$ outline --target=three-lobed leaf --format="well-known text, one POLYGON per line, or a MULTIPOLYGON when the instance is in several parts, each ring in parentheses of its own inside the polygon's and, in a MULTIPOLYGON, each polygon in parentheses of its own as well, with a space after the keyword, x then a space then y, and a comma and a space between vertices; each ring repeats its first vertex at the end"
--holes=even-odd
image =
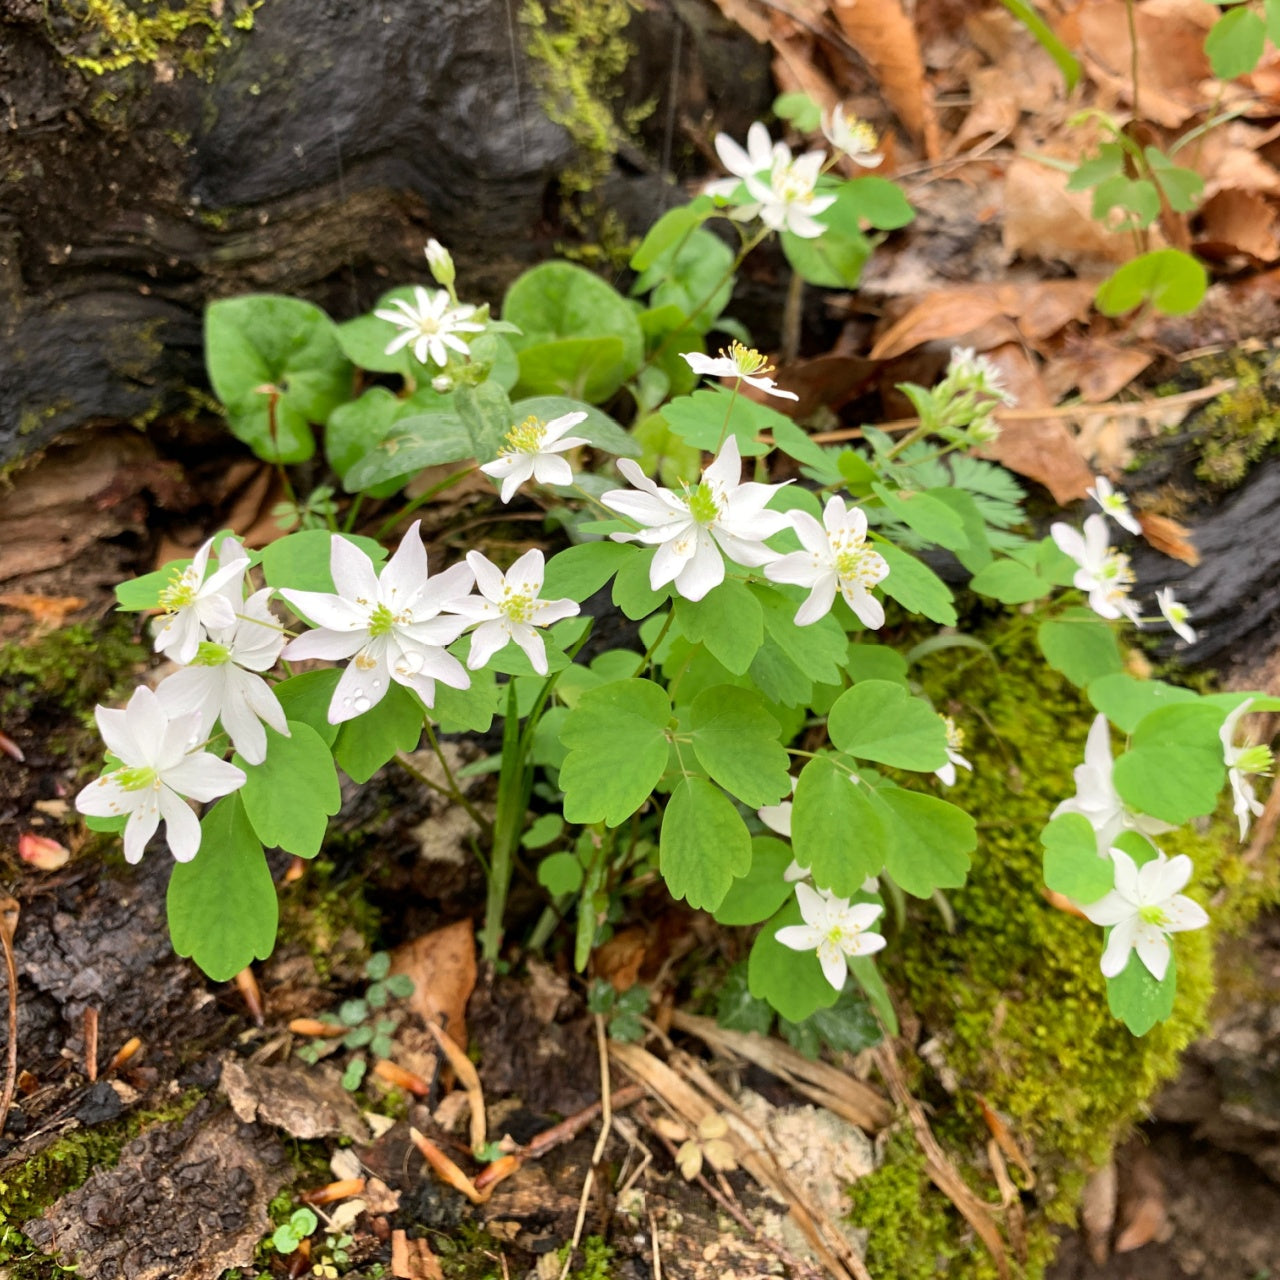
POLYGON ((663 815, 659 851, 659 867, 672 897, 685 900, 693 907, 714 911, 721 904, 736 878, 748 874, 752 863, 751 837, 741 816, 724 792, 703 778, 692 776, 683 778, 670 797, 663 815))
POLYGON ((828 732, 832 742, 838 749, 852 756, 899 768, 931 772, 947 764, 947 741, 944 721, 925 700, 911 696, 898 682, 876 679, 861 680, 838 698, 829 713, 828 732))
POLYGON ((789 757, 779 741, 780 726, 757 693, 724 684, 703 690, 692 702, 689 716, 693 749, 699 763, 716 782, 752 809, 776 803, 789 792, 791 780, 788 771, 789 757))

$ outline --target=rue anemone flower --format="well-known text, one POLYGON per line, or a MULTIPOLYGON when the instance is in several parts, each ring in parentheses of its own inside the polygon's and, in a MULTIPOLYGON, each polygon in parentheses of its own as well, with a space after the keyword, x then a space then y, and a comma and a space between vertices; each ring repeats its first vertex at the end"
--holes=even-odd
POLYGON ((1141 526, 1129 507, 1127 499, 1124 494, 1116 490, 1105 476, 1097 476, 1094 485, 1085 492, 1097 503, 1104 515, 1108 516, 1120 526, 1133 534, 1141 534, 1141 526))
POLYGON ((1220 739, 1233 797, 1233 811, 1238 819, 1241 843, 1246 838, 1252 817, 1260 816, 1263 811, 1263 804, 1258 800, 1248 775, 1270 775, 1273 763, 1272 753, 1266 745, 1253 745, 1235 746, 1234 739, 1239 720, 1248 712, 1254 699, 1250 698, 1240 703, 1226 718, 1220 730, 1220 739))
POLYGON ((467 620, 447 611, 472 590, 473 572, 467 564, 458 564, 431 578, 426 555, 416 520, 379 576, 369 556, 354 543, 336 534, 331 539, 331 572, 337 594, 287 589, 279 593, 295 610, 318 625, 290 642, 283 652, 286 658, 352 659, 343 672, 331 700, 327 718, 335 725, 364 714, 385 697, 392 680, 417 693, 428 707, 434 704, 435 680, 455 688, 467 688, 471 681, 462 665, 446 649, 467 627, 467 620))
POLYGON ((1126 617, 1136 625, 1142 625, 1137 604, 1129 597, 1129 590, 1135 579, 1127 556, 1111 549, 1105 516, 1096 513, 1085 518, 1082 533, 1063 523, 1051 524, 1050 534, 1061 551, 1075 561, 1078 567, 1073 579, 1074 587, 1087 593, 1089 606, 1102 617, 1111 620, 1126 617))
POLYGON ((199 645, 211 629, 231 627, 236 622, 234 601, 243 598, 240 582, 249 563, 239 543, 229 538, 224 542, 217 570, 205 577, 214 542, 211 538, 200 547, 187 567, 172 574, 169 583, 160 591, 159 604, 163 614, 154 632, 154 648, 180 664, 190 663, 195 656, 199 645))
POLYGON ((796 951, 815 950, 825 978, 837 991, 842 990, 847 976, 847 958, 874 954, 886 945, 882 935, 867 931, 883 912, 883 906, 865 903, 854 905, 826 890, 818 890, 801 881, 796 886, 796 894, 804 924, 782 927, 775 935, 777 942, 796 951))
POLYGON ((576 411, 545 422, 532 415, 510 429, 496 459, 481 466, 480 471, 501 482, 500 500, 507 504, 522 485, 533 478, 540 484, 567 486, 573 483, 573 474, 568 461, 559 455, 569 449, 590 443, 584 438, 564 434, 587 418, 586 412, 576 411))
POLYGON ((1176 599, 1172 587, 1158 588, 1155 595, 1160 612, 1168 624, 1179 637, 1188 643, 1195 643, 1198 633, 1189 625, 1190 613, 1186 606, 1176 599))
POLYGON ((122 763, 81 789, 74 804, 80 813, 100 817, 128 816, 123 835, 125 859, 132 864, 140 861, 146 845, 163 819, 167 841, 174 859, 183 863, 192 859, 201 847, 201 825, 185 798, 208 803, 245 785, 245 772, 200 747, 200 716, 196 712, 170 717, 154 691, 140 685, 122 710, 98 706, 94 714, 106 748, 122 763))
POLYGON ((420 286, 414 286, 415 306, 402 299, 393 299, 390 308, 375 310, 375 316, 402 329, 386 346, 385 353, 391 355, 411 345, 416 359, 423 364, 430 362, 442 367, 448 363, 450 350, 465 357, 470 355, 467 341, 457 335, 482 332, 484 326, 470 320, 476 308, 468 304, 453 305, 449 294, 445 290, 430 291, 420 286))
POLYGON ((728 349, 722 349, 719 356, 715 358, 696 352, 682 353, 682 357, 695 373, 704 376, 736 379, 775 397, 798 400, 798 395, 780 388, 769 376, 774 370, 764 355, 734 339, 728 349))

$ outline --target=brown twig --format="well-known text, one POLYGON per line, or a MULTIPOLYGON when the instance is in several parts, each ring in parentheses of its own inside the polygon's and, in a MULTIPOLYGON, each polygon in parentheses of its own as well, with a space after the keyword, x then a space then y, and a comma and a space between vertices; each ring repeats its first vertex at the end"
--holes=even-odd
POLYGON ((594 1016, 601 1086, 601 1107, 602 1121, 600 1133, 593 1151, 592 1161, 585 1176, 573 1233, 560 1274, 560 1280, 565 1280, 568 1275, 584 1229, 587 1207, 594 1182, 596 1169, 602 1159, 612 1123, 611 1102, 611 1088, 609 1066, 609 1048, 604 1018, 599 1013, 594 1016))
POLYGON ((90 1083, 96 1082, 98 1075, 99 1014, 97 1008, 89 1005, 84 1011, 83 1022, 85 1065, 86 1076, 90 1083))
MULTIPOLYGON (((526 1159, 540 1158, 555 1147, 571 1140, 591 1124, 602 1109, 602 1103, 596 1102, 536 1135, 518 1153, 526 1159)), ((617 1111, 632 1105, 644 1096, 644 1088, 640 1085, 627 1085, 614 1092, 610 1103, 612 1110, 617 1111)))
POLYGON ((487 1144, 485 1103, 481 1083, 475 1065, 457 1043, 434 1022, 427 1022, 427 1029, 448 1061, 465 1091, 470 1111, 470 1143, 473 1154, 479 1153, 487 1144))
POLYGON ((17 973, 14 942, 20 911, 19 903, 12 897, 0 898, 0 943, 3 947, 8 987, 7 1009, 7 1055, 4 1087, 0 1095, 0 1134, 3 1132, 16 1087, 17 1073, 17 973))

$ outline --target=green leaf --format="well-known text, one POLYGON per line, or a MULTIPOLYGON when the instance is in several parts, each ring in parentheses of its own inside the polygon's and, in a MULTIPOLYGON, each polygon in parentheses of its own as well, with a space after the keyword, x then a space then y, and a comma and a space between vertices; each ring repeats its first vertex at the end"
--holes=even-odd
POLYGON ((957 621, 952 592, 934 572, 913 556, 890 543, 877 540, 873 546, 889 565, 890 573, 879 585, 884 594, 894 599, 910 612, 920 614, 941 625, 953 626, 957 621))
POLYGON ((615 337, 585 338, 560 339, 525 348, 518 353, 520 377, 515 390, 519 395, 527 397, 550 395, 566 396, 594 403, 604 402, 614 395, 628 376, 624 357, 625 347, 621 339, 615 337))
POLYGON ((1266 28, 1266 33, 1272 44, 1280 48, 1280 0, 1264 0, 1264 12, 1266 28))
POLYGON ((829 714, 828 732, 832 742, 838 749, 852 756, 900 768, 931 772, 947 764, 947 741, 944 721, 925 700, 910 696, 900 683, 882 680, 863 680, 838 697, 829 714))
POLYGON ((791 817, 792 846, 796 860, 810 871, 816 884, 846 898, 858 892, 867 877, 878 874, 886 862, 887 845, 883 825, 864 788, 826 756, 810 760, 799 775, 791 817))
POLYGON ((593 447, 619 456, 640 457, 643 449, 612 417, 590 404, 563 396, 531 396, 512 404, 513 422, 518 424, 531 415, 547 422, 574 412, 586 413, 586 419, 571 429, 570 435, 586 439, 593 447))
POLYGON ((954 550, 963 567, 976 574, 992 562, 992 554, 986 523, 975 499, 968 493, 957 487, 949 486, 932 488, 926 491, 927 496, 949 508, 961 521, 965 545, 954 550))
POLYGON ((673 306, 689 319, 695 331, 704 333, 712 327, 732 295, 734 253, 718 236, 700 228, 694 228, 678 243, 664 250, 632 285, 632 296, 651 291, 650 304, 653 308, 673 306))
POLYGON ((584 875, 582 865, 575 855, 565 852, 558 852, 547 856, 538 865, 537 876, 538 882, 554 897, 577 892, 582 886, 584 875))
POLYGON ((637 554, 636 548, 629 544, 601 541, 580 544, 558 552, 546 564, 542 598, 550 600, 565 598, 581 603, 603 587, 625 563, 637 554))
POLYGON ((768 406, 757 403, 741 395, 735 396, 730 389, 722 385, 702 388, 690 395, 677 398, 664 407, 661 415, 671 430, 688 445, 709 452, 717 452, 729 432, 736 437, 741 457, 761 456, 769 451, 769 446, 759 442, 760 433, 773 431, 779 420, 785 420, 785 416, 768 406))
MULTIPOLYGON (((358 399, 339 406, 330 416, 324 430, 325 459, 344 482, 348 472, 367 455, 374 452, 398 419, 421 412, 424 406, 414 406, 396 396, 385 387, 375 386, 364 392, 358 399)), ((406 469, 399 474, 386 480, 374 496, 389 496, 412 469, 406 469)), ((443 403, 445 397, 433 397, 443 403)))
POLYGON ((1192 212, 1197 208, 1204 191, 1204 180, 1196 171, 1178 166, 1155 146, 1148 146, 1143 150, 1149 165, 1171 208, 1178 212, 1192 212))
MULTIPOLYGON (((906 226, 914 220, 915 213, 901 188, 895 182, 873 175, 866 175, 848 180, 842 184, 838 193, 836 208, 846 201, 857 217, 879 230, 895 230, 906 226)), ((826 214, 819 220, 826 221, 826 214)))
POLYGON ((1003 559, 994 561, 974 575, 970 583, 971 589, 978 594, 990 597, 1007 604, 1019 604, 1040 599, 1050 594, 1051 586, 1033 570, 1013 559, 1003 559))
POLYGON ((475 457, 471 436, 461 418, 453 412, 431 411, 397 419, 374 446, 350 466, 343 477, 344 488, 351 492, 385 493, 387 486, 393 486, 391 491, 425 468, 475 457))
POLYGON ((474 387, 460 386, 454 396, 458 414, 468 434, 471 447, 468 453, 482 463, 487 463, 496 458, 508 433, 517 420, 511 400, 500 386, 490 381, 485 381, 474 387))
POLYGON ((1171 952, 1169 964, 1163 981, 1157 982, 1140 960, 1136 951, 1132 951, 1125 969, 1116 977, 1107 980, 1108 1005, 1111 1013, 1122 1021, 1133 1035, 1141 1036, 1171 1016, 1176 998, 1176 954, 1171 952))
POLYGON ((1125 171, 1127 160, 1124 148, 1119 143, 1109 142, 1100 144, 1097 153, 1081 162, 1071 173, 1066 185, 1068 191, 1085 191, 1112 177, 1121 174, 1125 171))
POLYGON ((812 684, 840 684, 848 641, 843 630, 830 614, 805 628, 795 626, 796 599, 776 589, 755 585, 752 590, 762 607, 766 635, 780 646, 812 684))
POLYGON ((1082 65, 1043 18, 1030 0, 1000 0, 1005 8, 1026 27, 1033 37, 1050 56, 1063 76, 1068 94, 1072 91, 1080 79, 1082 65))
POLYGON ((1141 719, 1149 712, 1163 705, 1198 701, 1198 695, 1191 690, 1175 686, 1156 680, 1139 680, 1121 671, 1093 679, 1087 686, 1087 696, 1095 709, 1105 714, 1112 724, 1126 734, 1132 733, 1141 719))
POLYGON ((365 713, 342 724, 333 748, 334 756, 338 764, 354 782, 365 783, 399 751, 411 752, 417 747, 423 728, 422 710, 413 695, 400 684, 392 682, 382 700, 365 713))
POLYGON ((1223 13, 1214 24, 1205 39, 1204 48, 1215 77, 1221 80, 1231 80, 1248 74, 1255 70, 1263 54, 1267 30, 1263 18, 1246 5, 1242 4, 1223 13))
POLYGON ((725 926, 742 926, 756 924, 773 915, 792 894, 794 886, 783 879, 792 859, 791 847, 771 836, 757 836, 752 838, 752 860, 749 873, 733 881, 728 892, 714 912, 715 919, 725 926))
POLYGON ((795 951, 777 942, 776 935, 779 929, 804 923, 797 903, 793 897, 761 930, 753 945, 748 962, 749 991, 755 998, 766 1000, 782 1016, 792 1022, 801 1022, 817 1010, 835 1004, 840 994, 824 977, 815 951, 795 951))
POLYGON ((1070 608, 1057 618, 1044 621, 1037 631, 1039 645, 1048 664, 1080 688, 1084 688, 1099 677, 1121 671, 1123 664, 1113 629, 1086 608, 1070 608))
POLYGON ((674 604, 674 624, 676 631, 692 643, 704 643, 711 654, 734 675, 741 675, 747 671, 764 639, 763 610, 758 600, 744 583, 728 578, 699 602, 680 598, 674 604))
POLYGON ((775 445, 779 450, 802 464, 806 474, 824 484, 838 484, 842 477, 836 462, 836 454, 817 443, 802 429, 788 418, 774 426, 773 435, 775 445))
POLYGON ((667 729, 672 713, 666 691, 650 680, 624 679, 587 691, 565 720, 560 739, 570 750, 560 771, 560 784, 565 793, 564 815, 567 822, 584 824, 602 821, 616 827, 644 804, 665 771, 669 752, 667 729))
POLYGON ((821 107, 807 93, 799 92, 782 93, 774 99, 773 108, 774 113, 778 118, 790 121, 800 133, 812 133, 817 131, 821 124, 821 107))
POLYGON ((751 995, 748 983, 748 964, 744 961, 733 966, 725 975, 718 990, 716 1000, 716 1019, 718 1024, 725 1029, 768 1035, 774 1019, 774 1012, 767 1002, 751 995))
POLYGON ((970 863, 969 855, 976 846, 976 826, 971 816, 947 801, 889 785, 872 792, 872 800, 884 825, 889 845, 886 864, 889 875, 902 889, 916 897, 928 897, 935 889, 960 887, 964 883, 970 863))
POLYGON ((899 1025, 892 1001, 873 956, 854 956, 848 962, 850 971, 890 1035, 899 1035, 899 1025))
POLYGON ((673 432, 661 414, 650 414, 635 425, 632 436, 643 449, 638 463, 646 475, 655 476, 660 484, 677 490, 682 482, 695 483, 702 469, 702 453, 673 432))
POLYGON ((1218 734, 1225 716, 1221 708, 1199 701, 1162 706, 1145 714, 1132 731, 1130 748, 1114 761, 1112 779, 1117 791, 1129 808, 1176 825, 1213 812, 1226 777, 1222 746, 1218 734))
POLYGON ((292 464, 308 459, 315 449, 311 423, 322 423, 352 392, 353 369, 341 350, 334 324, 318 307, 294 298, 272 295, 249 295, 212 303, 205 313, 205 350, 207 370, 215 393, 227 409, 229 429, 262 459, 292 464))
POLYGON ((878 1044, 883 1037, 880 1025, 872 1006, 863 992, 852 987, 846 987, 834 1005, 816 1010, 809 1018, 807 1025, 813 1028, 829 1048, 839 1052, 858 1053, 878 1044))
POLYGON ((167 892, 167 915, 173 947, 178 955, 191 958, 212 981, 227 982, 257 959, 265 960, 274 948, 278 919, 277 895, 261 844, 255 834, 238 795, 233 792, 207 810, 201 822, 201 848, 192 862, 174 864, 167 892))
POLYGON ((790 792, 791 779, 788 773, 789 758, 779 741, 780 727, 757 693, 723 684, 704 690, 695 697, 689 710, 693 749, 699 763, 718 784, 751 808, 775 804, 790 792))
POLYGON ((471 682, 469 688, 458 690, 437 681, 431 715, 438 723, 442 732, 451 733, 465 732, 483 734, 488 733, 495 715, 499 713, 505 698, 505 690, 497 684, 491 670, 469 672, 471 682))
MULTIPOLYGON (((262 551, 260 564, 267 584, 273 587, 329 593, 336 592, 330 569, 332 540, 336 536, 326 530, 316 529, 292 533, 271 543, 262 551)), ((368 555, 377 569, 386 558, 386 551, 377 541, 361 535, 343 534, 346 539, 368 555)))
POLYGON ((246 773, 246 781, 240 792, 246 815, 261 842, 309 859, 319 852, 327 827, 328 817, 337 813, 341 805, 340 789, 330 749, 324 738, 305 722, 289 722, 290 736, 286 738, 267 726, 268 750, 264 763, 252 766, 237 755, 234 761, 246 773))
POLYGON ((659 860, 660 871, 673 897, 686 900, 692 907, 714 911, 722 902, 736 877, 747 875, 752 863, 751 837, 741 816, 725 794, 702 777, 685 777, 673 792, 664 812, 660 837, 659 860))
POLYGON ((1044 880, 1048 888, 1082 904, 1095 903, 1114 887, 1114 872, 1110 858, 1099 857, 1095 832, 1087 818, 1077 813, 1066 813, 1050 821, 1041 832, 1040 841, 1044 849, 1043 866, 1044 880))
POLYGON ((521 847, 529 849, 541 849, 559 840, 564 833, 565 827, 562 816, 553 812, 536 817, 523 834, 520 841, 521 847))
POLYGON ((892 516, 903 523, 927 541, 954 551, 966 548, 969 544, 960 517, 946 505, 927 493, 908 490, 893 491, 876 482, 871 489, 881 500, 892 516))
POLYGON ((670 595, 670 588, 668 584, 655 591, 650 587, 650 569, 656 549, 644 548, 622 563, 615 576, 611 594, 612 602, 630 619, 639 620, 654 612, 670 595))
POLYGON ((714 204, 708 199, 697 198, 690 203, 673 208, 661 216, 651 227, 632 256, 629 264, 634 272, 643 272, 678 245, 690 231, 700 226, 715 213, 714 204))
POLYGON ((1196 310, 1207 290, 1208 277, 1203 265, 1188 253, 1173 248, 1165 248, 1143 254, 1120 267, 1098 287, 1095 303, 1102 314, 1112 316, 1123 314, 1148 301, 1158 310, 1168 315, 1181 315, 1196 310))
POLYGON ((835 211, 834 207, 818 218, 827 228, 821 236, 814 238, 802 237, 787 229, 781 233, 781 242, 784 254, 793 270, 808 283, 822 287, 839 288, 855 288, 859 283, 862 270, 871 253, 872 245, 859 228, 857 212, 850 209, 837 216, 842 225, 833 225, 829 215, 835 211))
POLYGON ((892 681, 906 687, 908 664, 904 656, 897 650, 885 645, 861 642, 855 639, 850 642, 845 667, 846 673, 852 682, 868 680, 892 681))
POLYGON ((1092 214, 1095 220, 1105 223, 1112 209, 1121 209, 1130 216, 1121 221, 1124 226, 1148 227, 1160 214, 1160 199, 1154 183, 1146 179, 1134 179, 1125 174, 1117 174, 1097 184, 1094 190, 1092 214))

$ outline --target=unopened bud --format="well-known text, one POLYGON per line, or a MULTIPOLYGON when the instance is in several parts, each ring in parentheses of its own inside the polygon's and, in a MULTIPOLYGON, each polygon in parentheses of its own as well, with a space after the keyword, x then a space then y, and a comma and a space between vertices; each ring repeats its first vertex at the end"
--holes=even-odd
POLYGON ((434 377, 431 382, 432 389, 440 394, 451 394, 455 389, 455 380, 450 376, 446 374, 441 374, 434 377))
POLYGON ((427 242, 425 253, 431 272, 438 283, 448 290, 454 284, 456 277, 455 267, 449 251, 438 241, 433 238, 427 242))

